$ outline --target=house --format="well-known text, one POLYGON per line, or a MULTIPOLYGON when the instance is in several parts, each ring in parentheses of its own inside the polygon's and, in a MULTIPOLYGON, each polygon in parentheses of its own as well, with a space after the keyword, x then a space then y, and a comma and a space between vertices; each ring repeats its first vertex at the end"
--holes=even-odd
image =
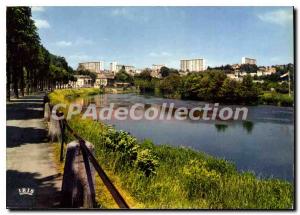
POLYGON ((96 88, 111 86, 113 86, 114 80, 115 77, 113 73, 106 72, 102 72, 102 73, 97 74, 97 77, 95 81, 94 86, 96 88))
POLYGON ((270 66, 266 67, 266 71, 265 71, 264 75, 270 75, 276 73, 276 68, 274 67, 268 67, 270 66))
POLYGON ((242 81, 242 76, 241 78, 238 72, 233 72, 235 73, 229 73, 225 75, 230 79, 238 81, 242 81))
POLYGON ((73 88, 77 88, 92 87, 92 78, 90 76, 86 75, 74 75, 74 76, 76 79, 76 81, 69 81, 69 86, 73 88))

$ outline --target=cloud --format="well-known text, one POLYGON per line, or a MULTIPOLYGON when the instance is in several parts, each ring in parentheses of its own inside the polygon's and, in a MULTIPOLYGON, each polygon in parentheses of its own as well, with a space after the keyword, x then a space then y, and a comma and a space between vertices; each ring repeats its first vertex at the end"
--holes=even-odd
POLYGON ((41 29, 42 28, 50 28, 51 27, 47 20, 39 19, 34 19, 35 24, 37 28, 41 29))
POLYGON ((84 45, 92 45, 94 42, 91 40, 83 38, 79 37, 81 38, 78 38, 74 41, 67 41, 63 40, 59 41, 56 42, 55 45, 61 47, 75 46, 84 45))
POLYGON ((76 45, 92 45, 94 42, 92 40, 83 38, 81 37, 80 37, 76 39, 74 43, 76 45))
POLYGON ((126 18, 128 20, 138 22, 147 22, 149 21, 149 17, 144 13, 140 14, 138 13, 141 11, 135 10, 132 8, 127 7, 123 7, 121 8, 114 8, 111 12, 111 16, 115 17, 119 17, 126 18))
POLYGON ((70 41, 65 41, 64 40, 56 42, 56 45, 58 46, 65 47, 73 45, 72 44, 72 42, 70 41))
POLYGON ((281 9, 279 10, 273 11, 262 14, 259 14, 257 15, 259 19, 265 22, 271 23, 283 26, 285 26, 289 24, 292 24, 293 17, 293 13, 292 10, 287 10, 281 9))
POLYGON ((155 52, 151 52, 150 51, 149 56, 154 57, 162 57, 171 56, 171 53, 167 52, 161 52, 159 53, 155 52))
POLYGON ((70 55, 68 58, 71 60, 77 61, 90 59, 91 57, 85 54, 72 54, 74 55, 70 55))
POLYGON ((31 10, 34 12, 44 12, 45 10, 45 8, 43 7, 38 6, 34 6, 30 8, 32 9, 31 10))

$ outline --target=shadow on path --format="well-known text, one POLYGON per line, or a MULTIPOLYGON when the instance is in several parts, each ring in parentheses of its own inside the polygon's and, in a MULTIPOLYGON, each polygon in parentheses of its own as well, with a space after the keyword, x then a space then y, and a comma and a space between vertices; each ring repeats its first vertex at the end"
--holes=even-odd
POLYGON ((58 174, 42 178, 39 178, 39 173, 23 172, 12 170, 7 170, 6 175, 7 184, 6 193, 6 204, 8 208, 13 209, 21 209, 42 208, 47 207, 49 202, 54 202, 53 207, 59 207, 60 199, 60 195, 59 191, 55 186, 54 180, 62 175, 58 174), (33 195, 19 193, 19 189, 23 189, 33 189, 33 195), (51 193, 55 195, 48 196, 48 193, 51 193))
POLYGON ((53 151, 51 143, 47 143, 47 134, 46 125, 43 116, 43 94, 34 96, 27 96, 20 99, 14 99, 6 104, 7 109, 6 132, 7 136, 6 145, 6 162, 7 196, 6 207, 12 209, 42 209, 55 208, 59 207, 61 182, 61 176, 58 172, 53 159, 53 151), (30 189, 34 189, 33 195, 18 193, 21 188, 30 189))
POLYGON ((24 128, 13 126, 6 126, 7 144, 7 148, 19 146, 23 144, 34 143, 41 143, 48 142, 47 133, 48 132, 44 129, 34 128, 28 127, 30 128, 24 128))
POLYGON ((43 107, 41 106, 41 102, 43 101, 38 101, 30 102, 27 101, 23 102, 11 102, 6 105, 7 107, 7 120, 15 120, 36 119, 41 118, 41 117, 43 114, 43 107))

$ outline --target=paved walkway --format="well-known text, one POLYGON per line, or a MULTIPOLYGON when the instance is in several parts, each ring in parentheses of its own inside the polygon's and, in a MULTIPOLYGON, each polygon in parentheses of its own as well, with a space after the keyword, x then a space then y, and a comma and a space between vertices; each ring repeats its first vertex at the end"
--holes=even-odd
POLYGON ((14 99, 10 102, 7 102, 7 123, 6 127, 7 141, 6 145, 7 187, 7 208, 51 208, 59 206, 59 191, 61 187, 61 176, 58 172, 53 161, 53 157, 51 145, 47 140, 47 136, 46 125, 43 118, 43 95, 38 95, 34 96, 29 96, 19 99, 14 99), (19 195, 19 188, 27 188, 34 189, 33 195, 19 195))

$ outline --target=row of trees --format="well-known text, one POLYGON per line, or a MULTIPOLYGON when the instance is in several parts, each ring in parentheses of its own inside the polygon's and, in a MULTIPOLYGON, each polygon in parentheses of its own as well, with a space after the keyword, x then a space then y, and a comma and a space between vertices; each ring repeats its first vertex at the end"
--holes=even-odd
POLYGON ((143 71, 140 75, 135 77, 134 83, 143 92, 160 92, 163 96, 197 100, 212 101, 227 103, 253 103, 257 102, 260 91, 259 85, 255 84, 250 76, 245 76, 242 82, 237 81, 227 78, 226 74, 222 71, 214 70, 198 73, 190 73, 185 76, 179 76, 176 72, 172 72, 167 76, 161 79, 152 78, 149 71, 143 71))
MULTIPOLYGON (((258 69, 257 65, 253 64, 244 64, 240 65, 240 69, 239 67, 240 72, 253 73, 257 72, 258 70, 258 69)), ((226 73, 232 73, 234 70, 232 66, 228 64, 226 65, 224 65, 216 67, 209 67, 206 69, 210 71, 217 70, 224 71, 226 73)))
POLYGON ((48 89, 52 89, 57 86, 61 87, 69 82, 69 80, 76 80, 74 76, 74 72, 63 57, 57 56, 52 54, 41 44, 37 29, 33 20, 30 7, 7 7, 7 14, 6 22, 7 30, 7 35, 6 39, 7 43, 7 67, 6 71, 7 81, 6 87, 8 101, 11 95, 11 88, 16 97, 19 97, 19 91, 22 96, 24 96, 25 92, 29 94, 38 90, 47 88, 48 89))
POLYGON ((222 72, 214 70, 215 71, 211 71, 199 73, 191 73, 186 76, 182 77, 175 75, 168 76, 159 83, 159 87, 161 92, 166 95, 174 95, 177 97, 198 100, 210 101, 228 103, 253 103, 257 102, 260 90, 254 82, 250 76, 244 77, 242 82, 236 81, 229 78, 222 72))

